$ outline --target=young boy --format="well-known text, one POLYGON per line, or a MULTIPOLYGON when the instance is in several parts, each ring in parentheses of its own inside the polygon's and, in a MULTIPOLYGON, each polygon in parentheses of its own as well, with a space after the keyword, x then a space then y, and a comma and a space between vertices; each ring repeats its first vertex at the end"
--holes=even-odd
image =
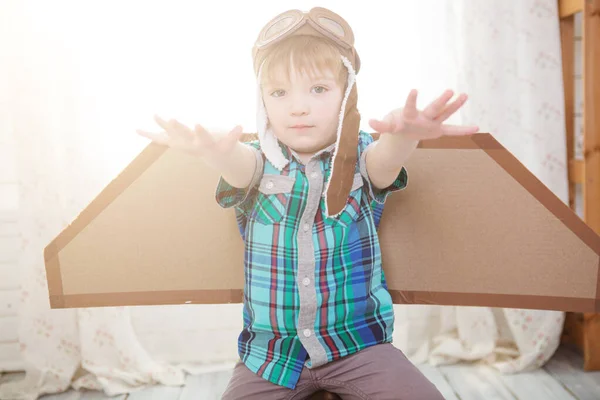
POLYGON ((162 134, 139 133, 158 142, 202 157, 207 164, 221 173, 215 198, 222 207, 234 207, 245 246, 245 286, 243 306, 243 327, 238 343, 240 359, 224 394, 223 399, 303 399, 320 390, 332 391, 345 399, 442 399, 441 394, 391 342, 394 322, 393 304, 385 282, 377 233, 377 229, 386 196, 407 186, 407 173, 403 165, 420 140, 440 137, 445 134, 459 135, 476 133, 477 127, 450 126, 441 124, 460 108, 467 97, 463 95, 449 104, 453 92, 448 91, 422 111, 416 109, 416 91, 411 91, 404 108, 391 111, 383 121, 371 120, 369 125, 381 135, 377 141, 369 134, 360 130, 355 77, 360 67, 351 29, 340 16, 324 8, 314 8, 306 14, 295 9, 278 15, 263 28, 253 50, 254 65, 258 88, 258 140, 242 143, 240 126, 221 138, 209 133, 198 125, 192 130, 173 120, 166 122, 157 117, 157 122, 166 132, 162 134))

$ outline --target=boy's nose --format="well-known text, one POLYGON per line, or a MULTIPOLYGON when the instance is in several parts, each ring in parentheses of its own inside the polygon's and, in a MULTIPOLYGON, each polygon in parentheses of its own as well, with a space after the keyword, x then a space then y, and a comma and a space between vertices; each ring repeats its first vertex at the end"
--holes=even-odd
POLYGON ((308 114, 308 113, 307 109, 303 109, 297 108, 295 109, 293 109, 291 113, 292 116, 303 116, 308 114))
POLYGON ((309 107, 306 103, 301 101, 296 101, 298 102, 295 102, 291 105, 290 112, 292 116, 300 116, 307 115, 309 112, 309 107))
POLYGON ((300 116, 307 115, 309 112, 309 107, 307 103, 304 99, 296 98, 291 102, 290 109, 290 114, 293 116, 300 116))

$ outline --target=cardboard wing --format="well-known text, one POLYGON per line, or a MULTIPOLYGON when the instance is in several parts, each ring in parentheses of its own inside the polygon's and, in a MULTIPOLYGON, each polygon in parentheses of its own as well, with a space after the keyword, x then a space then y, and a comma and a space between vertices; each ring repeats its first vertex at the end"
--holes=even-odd
MULTIPOLYGON (((506 307, 586 312, 600 312, 600 238, 488 133, 467 137, 448 137, 422 142, 407 164, 409 183, 407 189, 389 196, 379 229, 384 268, 389 288, 395 303, 506 307)), ((243 263, 244 248, 236 223, 233 209, 221 209, 214 200, 218 175, 196 159, 151 143, 44 250, 51 308, 69 308, 110 306, 241 302, 244 284, 243 263)))

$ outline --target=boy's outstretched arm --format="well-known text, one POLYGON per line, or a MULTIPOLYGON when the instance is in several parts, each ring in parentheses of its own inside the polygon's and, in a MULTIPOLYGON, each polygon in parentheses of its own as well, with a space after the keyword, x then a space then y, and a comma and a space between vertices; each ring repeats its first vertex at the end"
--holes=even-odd
POLYGON ((418 140, 411 139, 401 135, 396 135, 387 133, 383 133, 366 154, 366 166, 368 175, 373 186, 378 189, 383 189, 389 187, 397 178, 404 164, 418 144, 418 140))
POLYGON ((369 177, 373 185, 381 190, 392 184, 400 172, 403 165, 417 146, 420 140, 435 139, 445 135, 461 136, 474 134, 480 129, 476 126, 462 126, 442 124, 465 103, 467 96, 463 93, 455 100, 448 104, 453 95, 452 90, 447 90, 438 98, 421 111, 416 108, 417 90, 412 90, 408 96, 405 107, 391 111, 382 121, 372 119, 368 122, 374 130, 381 133, 380 138, 366 154, 366 166, 369 177))
POLYGON ((238 188, 245 188, 249 186, 254 175, 257 164, 254 151, 251 147, 236 140, 236 143, 230 153, 216 161, 212 165, 207 162, 211 167, 220 172, 222 178, 232 186, 238 188))
POLYGON ((195 156, 201 157, 206 164, 220 173, 224 180, 232 186, 238 188, 245 188, 251 183, 257 164, 254 149, 238 141, 242 134, 242 128, 238 125, 230 132, 219 135, 207 131, 201 126, 197 124, 193 130, 175 120, 165 121, 155 115, 155 121, 166 131, 161 133, 149 133, 138 129, 137 133, 156 142, 195 156))

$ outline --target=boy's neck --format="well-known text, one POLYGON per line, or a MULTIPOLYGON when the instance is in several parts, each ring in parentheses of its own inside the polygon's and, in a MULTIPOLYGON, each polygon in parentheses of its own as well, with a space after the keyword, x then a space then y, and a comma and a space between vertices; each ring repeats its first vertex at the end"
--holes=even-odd
POLYGON ((297 156, 302 163, 303 164, 308 164, 310 160, 316 153, 316 152, 303 153, 299 152, 295 152, 297 156))
POLYGON ((291 147, 287 147, 288 151, 291 151, 294 155, 301 163, 305 165, 308 164, 311 159, 316 155, 320 154, 324 152, 333 151, 335 144, 336 143, 333 143, 322 149, 317 151, 307 152, 299 152, 290 148, 291 147))

